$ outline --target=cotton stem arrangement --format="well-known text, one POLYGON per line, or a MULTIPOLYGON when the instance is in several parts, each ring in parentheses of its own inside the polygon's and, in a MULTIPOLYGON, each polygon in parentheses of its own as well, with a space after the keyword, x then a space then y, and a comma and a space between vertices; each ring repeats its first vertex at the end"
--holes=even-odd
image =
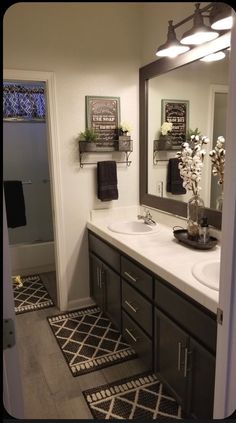
POLYGON ((180 175, 183 180, 183 187, 187 190, 192 191, 194 195, 198 195, 201 189, 199 185, 201 178, 204 158, 206 153, 204 146, 210 141, 206 136, 192 135, 190 141, 191 142, 184 142, 182 145, 182 150, 175 155, 179 160, 178 166, 180 171, 180 175))
POLYGON ((224 149, 225 140, 223 136, 221 136, 217 138, 215 149, 214 149, 210 151, 209 156, 211 157, 212 167, 212 174, 219 177, 218 184, 222 186, 223 189, 224 180, 224 176, 225 156, 225 147, 224 149))

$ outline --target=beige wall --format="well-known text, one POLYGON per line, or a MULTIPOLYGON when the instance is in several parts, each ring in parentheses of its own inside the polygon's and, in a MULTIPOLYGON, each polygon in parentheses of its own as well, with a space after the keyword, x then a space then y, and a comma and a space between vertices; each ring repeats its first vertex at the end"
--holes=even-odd
POLYGON ((138 86, 138 70, 141 65, 156 59, 155 53, 157 45, 165 41, 167 20, 173 17, 178 20, 193 11, 192 3, 100 3, 22 3, 13 4, 7 11, 4 20, 4 68, 43 71, 54 71, 56 80, 56 97, 59 129, 60 161, 59 165, 62 176, 62 198, 63 206, 66 260, 67 264, 65 285, 67 284, 69 300, 77 300, 89 296, 87 239, 85 229, 90 209, 133 205, 139 202, 139 183, 138 86), (85 129, 85 95, 96 95, 119 96, 121 100, 121 119, 130 122, 133 129, 134 150, 131 156, 132 164, 128 169, 125 165, 118 165, 118 177, 119 199, 108 204, 100 202, 96 197, 96 167, 86 167, 81 170, 79 166, 78 149, 75 140, 79 132, 85 129))
POLYGON ((90 209, 104 207, 113 207, 138 204, 138 69, 140 65, 139 58, 139 8, 131 4, 80 3, 18 3, 7 10, 4 21, 4 68, 47 71, 55 71, 56 81, 56 96, 58 115, 62 180, 63 211, 66 227, 64 231, 66 235, 65 244, 67 267, 66 269, 69 301, 89 297, 87 240, 85 228, 90 209), (80 131, 85 129, 85 95, 96 95, 119 96, 121 101, 121 119, 130 122, 133 129, 134 151, 131 157, 132 163, 130 167, 118 164, 118 178, 119 200, 104 204, 96 198, 96 167, 90 166, 80 169, 77 145, 75 139, 80 131))

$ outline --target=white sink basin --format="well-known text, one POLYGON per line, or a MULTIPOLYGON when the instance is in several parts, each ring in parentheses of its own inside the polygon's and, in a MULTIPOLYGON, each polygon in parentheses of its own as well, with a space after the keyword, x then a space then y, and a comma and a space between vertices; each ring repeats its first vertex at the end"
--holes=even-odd
POLYGON ((146 224, 142 221, 138 221, 135 220, 131 221, 122 221, 113 223, 108 226, 108 229, 112 231, 113 232, 124 234, 139 235, 146 234, 150 234, 156 232, 158 229, 158 225, 150 225, 146 224))
POLYGON ((219 290, 220 268, 220 261, 218 260, 207 260, 195 264, 192 268, 192 273, 195 278, 201 283, 213 289, 218 291, 219 290))

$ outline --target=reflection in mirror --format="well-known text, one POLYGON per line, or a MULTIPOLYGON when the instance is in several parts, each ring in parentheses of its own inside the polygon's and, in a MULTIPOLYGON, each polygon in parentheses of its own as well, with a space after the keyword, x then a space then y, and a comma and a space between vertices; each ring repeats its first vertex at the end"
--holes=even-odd
MULTIPOLYGON (((140 68, 139 72, 140 80, 140 201, 142 205, 158 209, 179 216, 187 217, 187 199, 182 194, 174 195, 165 191, 167 177, 166 172, 169 158, 175 156, 177 150, 173 151, 158 151, 157 159, 166 160, 153 165, 153 141, 159 138, 162 121, 161 114, 161 100, 177 100, 188 101, 189 109, 189 122, 188 127, 193 130, 199 128, 203 136, 207 135, 211 142, 207 147, 208 152, 215 147, 218 136, 217 132, 224 129, 216 128, 213 136, 214 124, 214 108, 216 88, 220 85, 227 89, 228 82, 229 48, 231 35, 229 31, 221 35, 217 39, 191 49, 187 53, 181 54, 175 58, 161 58, 140 68), (219 62, 199 62, 203 57, 221 51, 226 51, 226 58, 219 62), (163 90, 166 85, 166 91, 163 90), (169 78, 168 83, 165 81, 169 78)), ((204 213, 210 225, 220 229, 222 213, 214 208, 215 199, 211 197, 211 183, 212 179, 210 158, 207 153, 204 168, 201 184, 204 191, 205 203, 204 213)), ((217 183, 216 179, 212 184, 217 183)))
POLYGON ((154 140, 160 139, 160 129, 164 120, 163 111, 163 100, 169 100, 182 101, 188 103, 187 130, 195 130, 197 127, 202 136, 208 136, 210 141, 206 147, 206 153, 200 186, 202 187, 201 196, 204 201, 205 207, 216 209, 216 200, 220 193, 220 189, 217 183, 217 177, 212 176, 212 166, 209 153, 215 146, 216 141, 219 136, 225 136, 227 104, 227 92, 229 57, 229 51, 225 50, 225 59, 215 62, 204 62, 199 60, 180 67, 158 76, 151 78, 148 83, 148 118, 147 125, 148 141, 147 176, 148 176, 147 187, 148 194, 169 199, 187 202, 192 194, 191 192, 175 194, 167 191, 168 165, 169 159, 175 158, 177 150, 175 144, 173 149, 168 145, 167 149, 161 145, 155 155, 155 161, 153 158, 154 140))
MULTIPOLYGON (((213 148, 215 148, 217 137, 221 134, 225 139, 224 149, 227 149, 226 130, 226 114, 227 110, 228 90, 228 86, 214 86, 212 92, 213 117, 213 128, 212 132, 213 148)), ((217 202, 221 195, 223 196, 223 187, 220 186, 218 182, 218 177, 216 177, 211 174, 211 179, 210 184, 211 188, 210 197, 210 208, 215 208, 219 209, 217 202)))

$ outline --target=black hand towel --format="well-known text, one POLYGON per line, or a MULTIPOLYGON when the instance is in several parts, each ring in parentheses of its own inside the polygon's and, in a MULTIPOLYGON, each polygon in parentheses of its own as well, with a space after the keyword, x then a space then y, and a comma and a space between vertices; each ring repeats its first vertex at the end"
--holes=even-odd
POLYGON ((185 194, 186 190, 183 186, 183 180, 180 175, 180 172, 178 166, 179 161, 178 158, 171 158, 168 163, 167 176, 167 192, 169 192, 176 195, 185 194))
POLYGON ((4 188, 6 208, 7 222, 8 227, 13 228, 26 225, 25 204, 23 192, 22 181, 4 181, 4 188))
POLYGON ((97 176, 98 194, 97 192, 98 198, 102 201, 108 201, 116 199, 118 199, 117 178, 117 173, 116 162, 114 161, 102 161, 97 163, 97 176))

